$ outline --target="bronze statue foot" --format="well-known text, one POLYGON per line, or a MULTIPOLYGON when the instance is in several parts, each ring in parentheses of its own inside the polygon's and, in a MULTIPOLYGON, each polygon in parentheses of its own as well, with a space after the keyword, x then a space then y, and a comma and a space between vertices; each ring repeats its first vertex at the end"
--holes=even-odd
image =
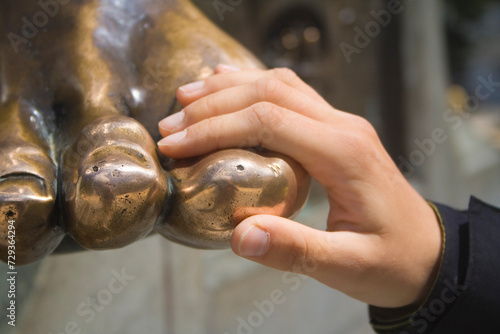
POLYGON ((123 116, 108 116, 100 119, 86 126, 73 144, 66 152, 62 163, 64 220, 68 231, 81 246, 90 249, 107 249, 123 247, 143 237, 152 231, 154 224, 160 216, 167 196, 167 182, 157 157, 156 146, 143 126, 134 120, 123 116))
POLYGON ((290 217, 301 209, 306 200, 311 179, 306 173, 294 160, 279 154, 262 151, 258 154, 248 150, 230 149, 213 153, 202 157, 176 161, 169 175, 173 183, 173 192, 170 200, 170 209, 164 221, 157 226, 156 230, 168 239, 193 247, 215 249, 226 248, 235 226, 244 219, 257 214, 269 214, 290 217))
POLYGON ((64 3, 57 6, 57 14, 49 15, 42 27, 25 20, 42 11, 38 0, 24 0, 21 6, 14 2, 0 1, 0 34, 9 38, 0 42, 0 200, 0 250, 2 259, 6 261, 8 252, 8 221, 16 220, 16 264, 32 262, 50 253, 66 232, 87 249, 105 249, 123 247, 146 235, 155 228, 168 238, 194 247, 209 248, 227 247, 231 231, 238 222, 252 214, 267 213, 288 216, 298 210, 305 201, 309 179, 299 165, 288 158, 265 153, 261 155, 242 150, 221 151, 201 158, 175 162, 165 171, 158 159, 155 141, 159 139, 158 121, 181 108, 175 97, 178 86, 212 75, 216 64, 223 63, 244 67, 260 67, 260 63, 246 50, 212 24, 187 0, 126 0, 122 1, 90 0, 64 3), (45 106, 30 114, 18 105, 31 103, 45 106), (43 119, 54 120, 49 132, 43 119), (8 96, 19 94, 15 99, 8 96))
POLYGON ((56 175, 55 166, 50 157, 50 150, 47 143, 39 135, 39 131, 43 131, 43 122, 39 117, 36 109, 29 105, 12 100, 0 105, 0 116, 8 121, 8 126, 2 129, 0 133, 0 156, 2 160, 0 167, 0 258, 5 261, 11 260, 16 264, 23 264, 35 261, 51 253, 59 243, 64 235, 61 229, 57 227, 52 218, 56 197, 56 175))

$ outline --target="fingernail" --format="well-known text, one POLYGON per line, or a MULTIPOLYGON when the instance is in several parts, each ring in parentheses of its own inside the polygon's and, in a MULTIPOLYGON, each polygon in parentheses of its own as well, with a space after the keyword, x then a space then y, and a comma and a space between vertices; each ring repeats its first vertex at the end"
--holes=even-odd
POLYGON ((158 146, 173 146, 175 145, 183 139, 185 138, 186 134, 186 130, 183 130, 183 131, 173 134, 164 138, 158 142, 158 146))
POLYGON ((183 121, 185 117, 185 115, 184 111, 180 111, 164 119, 159 122, 159 127, 164 130, 169 131, 173 131, 180 126, 183 121))
POLYGON ((205 82, 203 79, 202 81, 198 81, 187 84, 180 87, 179 86, 179 90, 180 90, 187 94, 192 94, 198 91, 204 87, 205 83, 205 82))
POLYGON ((258 257, 264 255, 268 251, 269 245, 270 237, 269 233, 264 231, 257 227, 252 225, 244 232, 240 240, 238 247, 239 254, 244 257, 258 257))
POLYGON ((230 72, 234 72, 241 71, 241 69, 235 66, 224 64, 220 64, 216 67, 220 70, 222 70, 230 72))

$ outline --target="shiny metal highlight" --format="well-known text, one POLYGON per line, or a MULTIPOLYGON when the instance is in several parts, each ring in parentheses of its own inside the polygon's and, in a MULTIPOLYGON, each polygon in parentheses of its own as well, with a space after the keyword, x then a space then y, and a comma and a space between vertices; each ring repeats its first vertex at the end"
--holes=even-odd
POLYGON ((310 183, 310 178, 296 162, 285 156, 267 152, 259 154, 246 150, 231 149, 213 153, 208 156, 176 162, 170 174, 174 185, 174 190, 170 200, 170 209, 164 221, 157 226, 156 230, 168 239, 193 247, 217 249, 227 247, 234 227, 244 219, 257 214, 269 214, 290 217, 302 208, 306 201, 310 183))
POLYGON ((175 97, 177 88, 186 83, 206 78, 217 64, 224 63, 240 67, 262 67, 250 53, 212 24, 188 0, 92 0, 63 2, 55 1, 46 22, 33 22, 34 14, 45 11, 38 0, 0 1, 0 61, 0 258, 6 262, 8 255, 8 221, 15 221, 16 265, 30 263, 50 254, 62 240, 66 250, 81 250, 75 242, 88 249, 98 250, 123 247, 143 237, 156 229, 168 238, 194 247, 211 248, 227 247, 230 234, 235 224, 252 214, 265 213, 289 216, 303 206, 307 193, 308 179, 301 167, 288 158, 268 153, 257 154, 241 150, 222 151, 200 158, 170 163, 160 156, 154 142, 159 139, 158 121, 181 108, 175 97))

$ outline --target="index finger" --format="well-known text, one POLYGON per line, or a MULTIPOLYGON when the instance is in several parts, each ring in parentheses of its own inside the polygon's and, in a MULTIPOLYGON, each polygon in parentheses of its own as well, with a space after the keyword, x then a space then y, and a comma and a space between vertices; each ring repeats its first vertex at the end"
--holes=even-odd
POLYGON ((246 69, 241 71, 227 72, 220 73, 203 80, 188 84, 180 87, 177 92, 177 98, 182 105, 186 106, 203 97, 227 88, 248 84, 256 81, 262 78, 269 77, 277 79, 293 88, 297 89, 301 91, 318 102, 329 105, 317 92, 303 81, 292 71, 286 68, 278 68, 270 70, 246 69))

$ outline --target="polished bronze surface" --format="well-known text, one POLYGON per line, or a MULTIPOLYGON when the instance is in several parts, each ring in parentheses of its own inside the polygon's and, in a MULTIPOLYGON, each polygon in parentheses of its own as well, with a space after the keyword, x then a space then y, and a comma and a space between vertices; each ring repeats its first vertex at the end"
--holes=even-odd
POLYGON ((0 2, 0 185, 0 258, 7 261, 9 221, 14 221, 16 265, 33 262, 51 253, 66 234, 87 249, 104 249, 122 247, 139 239, 155 228, 170 239, 195 247, 212 248, 226 247, 231 230, 242 219, 257 212, 289 216, 303 205, 307 192, 308 178, 300 167, 288 158, 266 153, 261 156, 241 150, 222 151, 194 160, 172 162, 160 156, 154 143, 159 137, 157 121, 180 109, 175 97, 176 88, 183 84, 210 76, 218 63, 225 63, 243 67, 261 67, 260 63, 242 47, 215 27, 188 0, 28 0, 20 1, 6 0, 0 2), (211 209, 204 208, 212 198, 211 209))
POLYGON ((156 230, 169 239, 189 246, 203 248, 226 248, 232 231, 236 225, 244 219, 256 214, 270 214, 290 217, 303 207, 306 200, 310 183, 310 179, 303 169, 292 159, 275 153, 263 152, 259 154, 244 150, 232 149, 213 153, 207 156, 176 162, 170 174, 174 187, 170 202, 170 209, 164 222, 156 226, 156 230))
POLYGON ((157 157, 155 144, 143 126, 132 119, 122 116, 110 116, 101 118, 85 127, 71 147, 65 153, 62 165, 62 193, 65 223, 69 234, 83 247, 91 249, 105 249, 123 247, 141 238, 150 233, 164 206, 164 201, 167 197, 167 182, 157 157), (80 148, 90 143, 89 138, 93 141, 84 151, 80 148))

